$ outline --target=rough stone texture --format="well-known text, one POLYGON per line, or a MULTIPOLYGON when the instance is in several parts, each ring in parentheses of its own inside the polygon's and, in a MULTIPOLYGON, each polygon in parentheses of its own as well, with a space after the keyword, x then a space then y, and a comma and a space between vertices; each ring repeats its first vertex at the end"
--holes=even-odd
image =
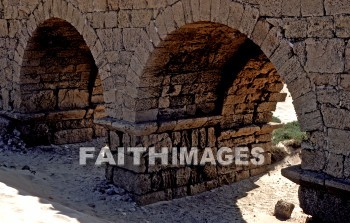
POLYGON ((322 40, 321 41, 317 40, 308 39, 306 42, 306 50, 308 55, 305 68, 309 72, 316 72, 321 73, 319 72, 330 73, 340 73, 344 71, 344 40, 340 39, 322 40))
POLYGON ((304 16, 321 16, 325 13, 324 12, 323 0, 309 0, 305 1, 301 1, 301 14, 304 16))
POLYGON ((283 7, 282 8, 282 15, 287 16, 300 16, 301 14, 301 0, 283 0, 282 3, 283 7))
POLYGON ((331 38, 333 37, 334 27, 333 17, 329 17, 323 16, 325 17, 312 17, 308 18, 308 37, 314 37, 327 38, 331 38))
POLYGON ((350 10, 350 4, 349 0, 325 0, 324 4, 325 6, 326 13, 330 15, 339 14, 347 14, 350 10))
POLYGON ((304 38, 307 36, 308 30, 308 24, 306 19, 299 19, 291 18, 287 18, 283 20, 284 24, 283 27, 285 31, 285 34, 287 38, 304 38))
MULTIPOLYGON (((149 164, 149 158, 146 152, 141 155, 141 166, 132 165, 133 156, 127 152, 124 154, 125 158, 125 165, 120 167, 114 166, 110 166, 111 170, 106 172, 108 179, 113 179, 114 183, 133 193, 136 201, 140 204, 148 204, 156 201, 167 200, 185 196, 192 195, 243 179, 267 172, 267 165, 271 164, 271 134, 273 130, 279 127, 279 125, 265 124, 258 126, 237 126, 228 130, 217 125, 170 132, 152 134, 145 136, 136 136, 118 131, 109 130, 109 144, 113 149, 116 161, 118 157, 115 148, 120 146, 125 147, 130 146, 147 147, 155 147, 157 151, 164 147, 188 147, 186 148, 197 147, 199 150, 199 159, 201 159, 204 149, 208 147, 213 148, 225 147, 234 148, 241 146, 245 146, 251 149, 258 146, 264 149, 265 163, 260 166, 255 166, 251 164, 247 166, 232 164, 228 166, 212 165, 208 163, 204 166, 178 166, 170 165, 164 166, 156 162, 155 166, 149 164), (169 191, 176 191, 176 193, 169 193, 169 191)), ((177 153, 177 160, 180 160, 180 155, 177 153)), ((172 158, 172 152, 168 155, 172 158)), ((194 122, 197 120, 190 120, 194 122)))
POLYGON ((275 206, 275 210, 274 213, 277 218, 282 219, 290 219, 292 213, 295 207, 295 205, 291 203, 281 200, 279 200, 275 206))
MULTIPOLYGON (((93 127, 92 121, 95 115, 100 116, 101 111, 95 110, 99 104, 103 104, 103 94, 101 83, 95 63, 89 50, 80 34, 68 23, 62 20, 56 19, 51 19, 42 24, 34 33, 27 45, 22 64, 21 73, 20 85, 22 100, 19 111, 28 115, 31 113, 41 113, 48 118, 46 120, 47 123, 33 119, 33 125, 46 125, 48 128, 47 136, 44 141, 42 130, 37 138, 36 135, 24 136, 29 139, 31 143, 54 143, 61 144, 88 141, 97 136, 104 133, 94 132, 92 128, 87 132, 85 127, 93 127), (70 111, 83 110, 80 115, 70 115, 70 111), (74 124, 74 122, 91 122, 88 126, 74 124), (72 124, 68 126, 59 123, 65 120, 69 120, 72 124), (59 111, 64 115, 53 115, 59 111)), ((31 124, 27 120, 25 125, 31 124)))
MULTIPOLYGON (((242 145, 269 144, 271 139, 270 129, 265 127, 272 117, 276 102, 284 98, 279 92, 284 80, 292 94, 301 126, 311 136, 303 144, 303 168, 329 174, 341 179, 349 177, 348 153, 345 139, 349 138, 348 114, 350 109, 350 75, 349 22, 350 4, 349 0, 224 0, 218 1, 160 0, 126 1, 26 0, 16 1, 2 0, 0 12, 0 107, 2 114, 15 120, 27 137, 35 133, 42 143, 64 142, 64 137, 71 143, 70 134, 74 133, 79 141, 103 134, 103 130, 92 121, 102 118, 105 112, 109 119, 98 120, 109 128, 109 138, 125 137, 109 141, 111 145, 144 145, 138 137, 153 137, 156 144, 188 144, 191 139, 201 146, 209 140, 212 145, 242 145)), ((138 196, 141 203, 184 196, 190 193, 195 193, 266 171, 265 166, 260 168, 236 169, 227 172, 206 170, 196 170, 201 177, 206 173, 206 178, 181 186, 173 187, 175 173, 164 171, 164 175, 155 177, 154 191, 138 196), (169 183, 161 189, 156 182, 169 183)), ((182 185, 186 181, 189 169, 183 169, 177 184, 182 185)), ((132 175, 147 180, 147 176, 132 175)))
POLYGON ((311 187, 302 186, 299 188, 300 206, 304 211, 307 214, 314 216, 313 218, 318 222, 329 222, 334 223, 347 222, 350 218, 349 208, 350 208, 349 198, 349 194, 337 194, 329 193, 329 191, 322 189, 315 189, 311 187))
POLYGON ((350 36, 350 16, 342 15, 340 15, 335 17, 335 27, 336 35, 337 37, 346 38, 350 36))
POLYGON ((325 152, 318 150, 308 150, 304 149, 302 152, 302 157, 303 157, 301 165, 302 169, 319 171, 323 170, 326 164, 326 161, 325 152))
POLYGON ((349 155, 350 153, 350 152, 348 149, 348 143, 346 142, 349 136, 349 132, 344 130, 334 129, 330 128, 328 131, 329 142, 329 146, 331 149, 331 151, 337 153, 345 155, 349 155))

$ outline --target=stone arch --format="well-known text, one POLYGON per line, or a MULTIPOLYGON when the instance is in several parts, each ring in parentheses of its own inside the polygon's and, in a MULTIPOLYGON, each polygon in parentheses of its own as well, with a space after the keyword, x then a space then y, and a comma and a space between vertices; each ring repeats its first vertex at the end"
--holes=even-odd
POLYGON ((88 141, 95 137, 100 137, 105 135, 105 129, 94 124, 94 120, 105 116, 105 109, 103 95, 103 87, 98 68, 94 58, 85 40, 75 27, 65 20, 54 17, 46 20, 37 27, 27 42, 23 55, 18 86, 19 84, 19 101, 16 108, 18 125, 23 137, 29 143, 38 144, 45 144, 50 143, 57 144, 72 143, 88 141))
MULTIPOLYGON (((132 58, 128 74, 132 83, 126 83, 126 97, 132 102, 128 109, 127 115, 121 111, 123 120, 134 122, 154 121, 155 112, 149 111, 147 114, 138 112, 137 98, 144 98, 145 92, 141 90, 145 81, 145 74, 155 49, 163 47, 160 45, 175 31, 184 26, 204 21, 223 25, 238 31, 244 35, 261 49, 261 50, 272 63, 283 80, 288 86, 294 99, 311 92, 311 83, 297 56, 293 52, 293 46, 289 41, 282 38, 279 28, 274 27, 259 15, 259 10, 251 5, 227 0, 207 2, 197 1, 181 0, 163 9, 155 19, 151 21, 143 34, 143 40, 140 46, 136 50, 132 58), (143 118, 146 117, 153 116, 153 118, 143 118), (300 86, 301 82, 303 85, 302 89, 300 86)), ((300 106, 296 105, 296 110, 300 119, 303 119, 303 111, 300 106)), ((305 130, 309 130, 305 125, 301 124, 305 130)))
POLYGON ((282 80, 287 84, 294 100, 299 118, 304 130, 311 131, 317 129, 319 125, 307 125, 309 107, 304 105, 307 100, 316 100, 312 91, 310 81, 298 58, 293 52, 293 45, 282 38, 278 29, 259 16, 259 10, 250 5, 227 0, 211 1, 212 5, 206 6, 210 1, 183 0, 166 7, 146 28, 142 34, 141 44, 135 51, 130 63, 126 91, 122 93, 126 113, 122 113, 123 121, 116 120, 110 128, 110 146, 114 148, 126 145, 152 147, 198 147, 200 154, 206 147, 215 148, 230 147, 228 148, 245 147, 251 150, 257 147, 264 148, 264 165, 244 168, 231 165, 223 169, 210 166, 199 168, 195 166, 187 169, 177 166, 179 176, 195 176, 195 181, 178 182, 158 181, 154 184, 149 174, 164 174, 173 180, 177 177, 172 168, 149 168, 146 154, 141 169, 136 170, 131 167, 112 167, 107 173, 108 179, 113 179, 114 183, 125 188, 129 191, 137 191, 140 186, 138 179, 142 179, 142 184, 148 181, 149 188, 137 192, 138 202, 143 203, 195 194, 201 191, 253 176, 267 171, 267 165, 271 164, 271 144, 272 132, 277 126, 270 123, 277 102, 284 100, 285 95, 279 93, 283 88, 282 80), (236 87, 242 83, 241 88, 246 90, 250 84, 253 91, 262 91, 258 94, 253 92, 245 97, 235 97, 236 87), (133 189, 120 180, 124 173, 136 181, 133 189), (199 98, 198 104, 206 104, 205 109, 199 108, 193 101, 199 98), (181 191, 184 185, 195 190, 181 191), (182 115, 177 113, 178 108, 186 110, 182 115), (222 74, 236 74, 234 76, 223 78, 222 74), (174 193, 170 195, 165 192, 171 188, 174 193), (249 98, 248 104, 239 100, 249 98), (200 80, 205 80, 193 84, 192 80, 200 80), (238 105, 231 103, 239 101, 238 105), (176 82, 178 86, 172 86, 176 82))
MULTIPOLYGON (((111 78, 109 65, 107 63, 101 42, 95 31, 83 13, 71 3, 65 0, 59 0, 57 1, 48 1, 40 2, 30 14, 28 20, 24 21, 23 29, 18 38, 20 40, 16 48, 15 55, 13 80, 14 80, 13 86, 14 96, 13 107, 14 111, 19 111, 21 102, 20 91, 20 72, 25 51, 28 42, 37 28, 43 23, 48 20, 54 18, 62 19, 72 25, 82 37, 90 50, 98 70, 102 82, 103 92, 104 96, 112 89, 108 89, 109 84, 105 84, 111 78)), ((106 103, 106 110, 108 110, 112 103, 106 103)))

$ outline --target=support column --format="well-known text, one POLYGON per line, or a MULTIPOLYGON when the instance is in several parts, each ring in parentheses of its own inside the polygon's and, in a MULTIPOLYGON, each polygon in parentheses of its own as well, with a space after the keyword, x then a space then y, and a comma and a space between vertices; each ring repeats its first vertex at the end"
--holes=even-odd
MULTIPOLYGON (((124 153, 125 161, 125 165, 108 166, 106 169, 106 176, 109 181, 123 188, 132 194, 137 203, 143 205, 165 200, 169 200, 199 193, 264 173, 268 170, 269 164, 271 164, 271 135, 272 131, 281 126, 277 124, 245 125, 242 123, 235 127, 231 126, 229 130, 224 127, 226 123, 221 116, 210 117, 163 122, 153 122, 140 124, 136 124, 108 119, 99 120, 98 123, 108 128, 109 140, 109 146, 114 154, 117 161, 117 147, 145 147, 146 149, 141 156, 141 165, 133 165, 134 155, 129 153, 124 153), (169 165, 160 165, 160 159, 156 160, 156 165, 150 165, 148 153, 150 147, 155 147, 158 153, 162 147, 174 148, 178 151, 183 147, 189 148, 198 147, 198 162, 200 162, 204 151, 207 147, 211 148, 215 157, 218 150, 223 147, 228 147, 234 149, 237 147, 246 147, 249 149, 248 160, 252 159, 251 152, 252 148, 256 147, 260 147, 264 149, 263 155, 264 161, 263 165, 255 166, 250 161, 248 166, 233 165, 223 166, 219 164, 193 165, 173 165, 172 160, 173 159, 172 152, 169 153, 169 165)), ((176 156, 178 162, 179 160, 179 151, 176 156)))

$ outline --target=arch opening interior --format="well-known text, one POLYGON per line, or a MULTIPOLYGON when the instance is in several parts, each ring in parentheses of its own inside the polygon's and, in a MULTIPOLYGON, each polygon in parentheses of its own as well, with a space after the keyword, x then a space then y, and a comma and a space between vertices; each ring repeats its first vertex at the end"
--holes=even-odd
POLYGON ((28 143, 43 144, 51 143, 56 144, 72 143, 88 141, 95 137, 104 135, 104 130, 92 122, 94 118, 103 117, 104 110, 103 103, 103 94, 101 82, 96 65, 90 51, 81 35, 67 22, 63 20, 54 18, 46 21, 37 28, 27 45, 22 65, 20 82, 21 100, 18 110, 28 121, 21 121, 21 131, 28 143))

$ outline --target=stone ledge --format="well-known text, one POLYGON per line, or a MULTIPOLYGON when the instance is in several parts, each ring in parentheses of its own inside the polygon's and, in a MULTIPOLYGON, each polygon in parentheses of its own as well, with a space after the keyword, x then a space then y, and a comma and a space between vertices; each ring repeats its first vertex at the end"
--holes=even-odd
POLYGON ((300 165, 295 166, 291 166, 281 170, 283 176, 287 178, 295 183, 300 185, 312 187, 319 188, 335 193, 340 194, 344 194, 350 195, 350 180, 340 179, 332 177, 324 173, 306 170, 301 169, 300 165))
POLYGON ((103 126, 110 130, 115 131, 119 131, 127 133, 132 135, 139 136, 143 136, 152 134, 157 133, 161 133, 169 131, 174 131, 201 128, 215 125, 220 123, 222 116, 214 116, 210 117, 205 117, 199 118, 185 119, 174 121, 152 122, 137 123, 133 123, 126 121, 114 119, 109 117, 95 120, 95 123, 103 126))
MULTIPOLYGON (((136 136, 144 136, 156 133, 162 133, 170 131, 176 131, 192 129, 207 127, 211 127, 221 123, 225 117, 222 116, 210 116, 212 117, 191 118, 187 119, 183 119, 175 121, 157 121, 151 122, 133 123, 128 121, 120 120, 109 117, 94 120, 95 123, 103 126, 108 129, 112 131, 119 131, 127 133, 136 136)), ((283 124, 275 123, 271 122, 259 127, 257 127, 260 132, 259 134, 263 134, 274 130, 283 126, 283 124)), ((241 131, 241 129, 249 128, 249 126, 243 126, 236 131, 241 131)))
POLYGON ((86 115, 88 111, 85 109, 75 109, 77 110, 55 111, 49 111, 45 113, 35 113, 25 114, 17 112, 0 111, 0 115, 7 117, 14 120, 23 121, 40 120, 51 119, 66 120, 70 120, 83 119, 86 115))
POLYGON ((23 121, 27 121, 33 119, 41 119, 45 117, 45 114, 42 113, 38 114, 34 114, 28 115, 30 114, 25 114, 13 112, 4 111, 0 111, 0 115, 7 117, 11 119, 23 121))

